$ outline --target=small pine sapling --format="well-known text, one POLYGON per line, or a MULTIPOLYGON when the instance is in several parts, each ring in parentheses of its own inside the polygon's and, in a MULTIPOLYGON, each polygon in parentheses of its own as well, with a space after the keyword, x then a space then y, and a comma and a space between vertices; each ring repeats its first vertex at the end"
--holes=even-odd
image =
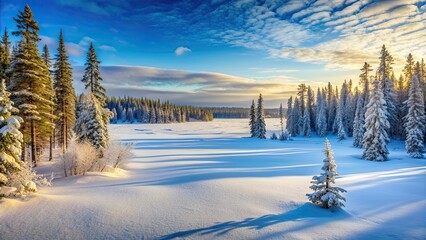
POLYGON ((309 200, 315 204, 319 205, 324 208, 344 207, 343 202, 347 200, 340 194, 346 192, 343 188, 333 186, 335 183, 335 178, 338 174, 336 172, 336 166, 335 162, 333 158, 333 153, 328 139, 326 139, 325 144, 325 148, 324 152, 326 157, 323 161, 324 163, 322 170, 324 170, 324 173, 322 173, 318 176, 314 176, 311 181, 312 185, 310 187, 314 192, 310 194, 306 194, 309 200))

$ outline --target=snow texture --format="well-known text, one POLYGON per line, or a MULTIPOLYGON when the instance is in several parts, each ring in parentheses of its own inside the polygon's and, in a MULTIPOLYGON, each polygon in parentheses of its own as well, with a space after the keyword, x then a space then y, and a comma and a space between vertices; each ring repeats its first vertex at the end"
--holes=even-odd
MULTIPOLYGON (((221 239, 426 239, 425 217, 426 213, 426 164, 424 160, 407 157, 403 141, 390 141, 389 146, 389 161, 383 162, 365 161, 361 160, 362 150, 353 147, 351 140, 338 142, 335 136, 330 137, 339 174, 336 183, 347 190, 345 208, 332 212, 314 205, 307 200, 305 195, 309 190, 311 176, 318 174, 322 165, 324 138, 316 137, 293 137, 293 141, 276 141, 246 137, 249 132, 248 119, 228 120, 216 119, 211 122, 198 122, 171 124, 117 124, 109 126, 112 139, 134 143, 134 154, 125 171, 113 174, 92 173, 82 176, 55 179, 50 187, 43 187, 32 197, 24 201, 16 199, 5 199, 0 204, 0 232, 3 239, 221 239)), ((265 119, 268 127, 267 138, 274 131, 280 131, 279 119, 265 119)), ((42 162, 35 170, 51 175, 50 162, 42 162)))

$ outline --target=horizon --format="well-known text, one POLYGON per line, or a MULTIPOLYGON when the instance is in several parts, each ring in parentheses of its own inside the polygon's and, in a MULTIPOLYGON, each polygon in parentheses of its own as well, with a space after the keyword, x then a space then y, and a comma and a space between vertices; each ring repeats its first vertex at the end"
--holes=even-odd
MULTIPOLYGON (((256 99, 259 93, 263 93, 266 108, 277 108, 296 92, 298 83, 306 83, 316 89, 330 82, 334 85, 339 85, 345 80, 353 80, 356 86, 360 69, 365 61, 370 63, 376 71, 381 46, 385 43, 395 61, 395 73, 398 78, 408 53, 412 53, 416 62, 426 55, 425 29, 426 5, 425 0, 377 1, 361 1, 343 0, 330 2, 312 1, 308 4, 301 1, 237 1, 228 2, 217 0, 207 2, 199 1, 149 1, 143 4, 131 0, 117 2, 83 1, 79 0, 67 1, 15 1, 5 0, 1 6, 1 29, 7 28, 10 32, 17 28, 13 19, 28 2, 39 24, 41 40, 39 46, 48 45, 52 58, 56 53, 59 31, 63 30, 67 49, 73 69, 74 85, 78 93, 84 92, 81 81, 86 52, 92 41, 99 57, 105 87, 109 96, 131 96, 167 100, 175 104, 214 107, 249 107, 252 99, 256 99)), ((17 37, 11 36, 12 43, 17 37)))

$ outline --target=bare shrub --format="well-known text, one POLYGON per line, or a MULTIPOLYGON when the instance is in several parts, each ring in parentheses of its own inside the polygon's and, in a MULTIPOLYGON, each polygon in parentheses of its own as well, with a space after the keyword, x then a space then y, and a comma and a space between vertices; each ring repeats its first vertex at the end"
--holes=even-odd
POLYGON ((133 145, 129 143, 127 144, 123 144, 119 142, 116 142, 110 141, 107 148, 104 152, 104 156, 101 160, 102 164, 104 167, 99 170, 103 171, 105 167, 105 166, 109 166, 113 168, 120 168, 125 165, 132 156, 132 154, 131 150, 133 146, 133 145))
POLYGON ((94 146, 91 143, 87 142, 80 143, 73 141, 65 154, 61 158, 60 163, 63 169, 65 176, 83 175, 87 172, 92 169, 92 168, 96 163, 98 159, 98 152, 94 146))
POLYGON ((129 159, 132 155, 131 152, 132 144, 122 144, 118 142, 109 142, 108 147, 103 151, 101 159, 99 156, 100 154, 96 147, 88 142, 78 143, 80 142, 73 141, 65 154, 61 157, 60 166, 63 169, 65 177, 77 175, 84 175, 87 171, 103 172, 105 169, 118 168, 122 167, 129 159))

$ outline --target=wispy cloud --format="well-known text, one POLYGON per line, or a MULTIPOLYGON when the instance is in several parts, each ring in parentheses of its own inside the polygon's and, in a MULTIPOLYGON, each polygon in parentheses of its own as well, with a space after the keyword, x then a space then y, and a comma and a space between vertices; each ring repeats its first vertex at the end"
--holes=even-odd
POLYGON ((116 48, 113 47, 108 45, 102 45, 98 47, 100 48, 98 49, 100 49, 105 51, 116 52, 116 48))
MULTIPOLYGON (((182 104, 189 104, 225 106, 243 106, 247 104, 261 92, 265 95, 266 104, 270 107, 275 106, 294 93, 294 91, 287 91, 283 92, 282 89, 295 89, 298 84, 305 81, 289 76, 281 75, 276 75, 253 79, 246 78, 214 72, 195 72, 171 69, 165 69, 142 66, 102 66, 101 71, 107 91, 108 95, 113 96, 131 96, 159 98, 175 101, 182 104)), ((83 75, 84 67, 74 67, 74 77, 77 91, 82 92, 83 87, 80 81, 83 75)), ((323 86, 319 83, 314 83, 313 86, 323 86)))
POLYGON ((177 47, 175 50, 175 55, 177 56, 181 56, 187 53, 191 52, 191 50, 190 49, 186 47, 180 46, 181 47, 177 47))

